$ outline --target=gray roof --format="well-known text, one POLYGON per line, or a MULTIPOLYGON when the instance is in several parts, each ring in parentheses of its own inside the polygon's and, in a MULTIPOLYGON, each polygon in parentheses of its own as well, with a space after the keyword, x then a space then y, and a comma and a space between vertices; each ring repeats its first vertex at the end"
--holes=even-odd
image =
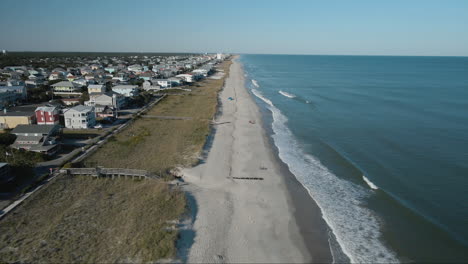
POLYGON ((74 87, 74 88, 78 87, 78 85, 69 81, 63 81, 56 83, 50 86, 55 87, 74 87))
POLYGON ((138 87, 137 85, 119 85, 112 87, 112 89, 134 89, 138 87))
POLYGON ((13 134, 23 134, 28 133, 34 134, 32 133, 43 134, 49 134, 58 127, 56 126, 58 125, 25 125, 19 124, 21 125, 17 125, 11 132, 13 134))
POLYGON ((22 111, 8 112, 4 113, 4 111, 1 111, 0 114, 0 116, 28 116, 26 117, 34 116, 35 114, 34 112, 26 111, 22 111))
POLYGON ((89 88, 94 89, 102 89, 103 87, 103 85, 89 85, 88 88, 89 90, 89 88))
POLYGON ((42 136, 17 136, 16 141, 40 141, 44 136, 40 135, 42 136))
POLYGON ((68 110, 73 110, 79 112, 86 112, 93 111, 93 107, 91 106, 78 105, 68 110))

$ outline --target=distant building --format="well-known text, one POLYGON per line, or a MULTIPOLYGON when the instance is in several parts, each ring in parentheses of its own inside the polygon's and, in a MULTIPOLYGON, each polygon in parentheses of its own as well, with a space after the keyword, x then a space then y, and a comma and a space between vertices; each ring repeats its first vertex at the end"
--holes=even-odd
POLYGON ((27 95, 27 91, 25 86, 0 86, 0 107, 2 108, 7 106, 11 104, 13 104, 26 99, 27 95))
POLYGON ((99 93, 104 93, 105 91, 106 90, 104 85, 89 85, 88 88, 88 94, 99 93))
POLYGON ((152 82, 148 81, 144 81, 142 85, 143 90, 148 91, 157 91, 161 89, 161 87, 157 85, 152 84, 152 82))
POLYGON ((177 77, 183 79, 185 82, 190 83, 194 82, 195 80, 194 76, 191 74, 180 74, 175 77, 177 77))
POLYGON ((7 55, 7 51, 6 50, 2 50, 2 55, 5 56, 7 55))
POLYGON ((104 70, 110 73, 113 73, 116 69, 113 67, 107 66, 109 67, 105 67, 104 70))
POLYGON ((167 80, 170 82, 170 86, 178 86, 183 84, 183 82, 182 78, 176 77, 172 77, 167 80))
POLYGON ((114 87, 112 87, 112 91, 118 93, 127 97, 130 97, 138 95, 138 86, 134 85, 118 85, 114 87))
POLYGON ((70 106, 76 105, 80 103, 80 98, 64 98, 60 100, 65 104, 65 105, 70 106))
POLYGON ((136 72, 134 73, 139 73, 143 71, 143 67, 140 65, 137 64, 129 66, 127 68, 128 71, 136 72))
POLYGON ((53 106, 40 106, 42 107, 38 107, 35 111, 36 120, 38 125, 52 125, 59 124, 59 111, 57 107, 53 106))
POLYGON ((167 79, 153 79, 151 80, 153 84, 156 84, 163 88, 166 88, 170 86, 170 81, 167 79))
POLYGON ((95 115, 95 110, 93 106, 88 106, 78 105, 64 112, 65 127, 75 129, 85 129, 94 127, 96 122, 95 115))
POLYGON ((80 85, 74 82, 66 81, 62 81, 52 85, 54 95, 61 96, 70 97, 74 97, 79 96, 82 94, 80 85))
MULTIPOLYGON (((94 94, 90 95, 90 100, 85 102, 85 105, 90 106, 95 106, 99 105, 104 106, 109 106, 116 109, 119 109, 125 105, 126 101, 126 100, 125 96, 115 92, 105 92, 107 93, 98 94, 94 94)), ((98 112, 100 111, 95 111, 98 112)))

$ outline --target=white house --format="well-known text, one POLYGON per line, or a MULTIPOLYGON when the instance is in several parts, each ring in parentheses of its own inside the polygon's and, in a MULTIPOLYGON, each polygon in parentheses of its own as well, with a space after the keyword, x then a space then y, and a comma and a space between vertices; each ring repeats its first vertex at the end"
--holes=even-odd
POLYGON ((94 127, 96 122, 95 113, 94 107, 88 106, 78 105, 64 112, 65 127, 75 129, 85 129, 94 127))
POLYGON ((194 77, 193 79, 194 76, 190 74, 178 74, 180 75, 176 75, 176 77, 181 78, 186 82, 190 83, 194 81, 194 77))
POLYGON ((142 85, 143 90, 148 91, 157 91, 161 89, 161 87, 157 85, 153 85, 150 81, 144 81, 142 85))
POLYGON ((96 93, 104 93, 105 91, 105 86, 103 85, 89 85, 88 88, 88 92, 89 94, 96 93))
POLYGON ((96 94, 91 94, 90 96, 90 100, 85 102, 85 105, 90 106, 95 106, 99 105, 104 106, 109 106, 115 109, 119 109, 123 106, 125 105, 126 99, 124 96, 115 92, 106 92, 108 93, 96 94))
POLYGON ((134 96, 138 94, 138 86, 134 85, 118 85, 114 87, 112 87, 112 91, 128 97, 134 96))
POLYGON ((82 94, 81 91, 81 86, 78 84, 74 82, 73 83, 69 81, 62 81, 52 85, 54 95, 65 96, 69 96, 67 97, 74 96, 79 96, 82 94))
POLYGON ((203 77, 207 77, 208 73, 208 70, 204 69, 198 69, 191 71, 197 75, 203 75, 203 77))
POLYGON ((152 83, 155 84, 159 85, 160 87, 165 88, 171 85, 170 84, 170 83, 168 79, 152 79, 152 83))
POLYGON ((142 72, 143 68, 141 65, 136 64, 134 65, 127 66, 129 67, 127 69, 130 71, 136 72, 137 73, 142 72))

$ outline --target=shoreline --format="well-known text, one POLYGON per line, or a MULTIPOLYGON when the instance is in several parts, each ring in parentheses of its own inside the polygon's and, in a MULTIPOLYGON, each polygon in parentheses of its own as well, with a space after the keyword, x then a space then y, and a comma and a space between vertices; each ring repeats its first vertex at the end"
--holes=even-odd
POLYGON ((289 171, 286 165, 279 159, 276 147, 269 136, 259 107, 245 86, 244 70, 236 57, 231 66, 229 75, 222 90, 218 94, 220 105, 215 117, 218 123, 227 122, 212 129, 212 141, 207 146, 207 155, 201 163, 193 168, 183 169, 184 179, 188 184, 184 187, 188 193, 192 211, 191 220, 187 228, 192 232, 182 232, 180 242, 184 256, 179 257, 190 262, 333 262, 328 237, 328 228, 322 217, 321 211, 307 191, 289 171), (249 180, 233 179, 238 177, 262 178, 263 180, 249 180), (233 96, 232 102, 226 99, 233 96))
MULTIPOLYGON (((257 104, 254 96, 249 90, 248 92, 253 103, 257 106, 261 116, 262 127, 264 135, 264 140, 269 147, 271 159, 276 161, 277 166, 284 178, 285 183, 289 193, 290 205, 294 210, 294 217, 308 251, 314 256, 321 255, 320 259, 332 259, 328 263, 336 261, 333 255, 330 240, 339 246, 335 238, 329 236, 334 236, 330 228, 324 220, 322 214, 321 210, 306 188, 296 177, 290 170, 288 166, 279 156, 279 151, 271 136, 274 133, 271 127, 271 123, 267 123, 266 115, 271 118, 271 112, 257 104)), ((345 259, 349 261, 348 257, 339 248, 340 252, 335 252, 340 255, 339 258, 341 260, 345 259)), ((245 72, 241 63, 242 72, 245 72)), ((248 90, 246 86, 244 88, 248 90)))

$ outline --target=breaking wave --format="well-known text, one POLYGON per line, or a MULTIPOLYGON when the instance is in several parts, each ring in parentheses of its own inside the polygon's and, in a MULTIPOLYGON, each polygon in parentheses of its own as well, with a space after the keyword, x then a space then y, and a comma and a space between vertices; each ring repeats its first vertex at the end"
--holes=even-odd
POLYGON ((274 104, 257 90, 251 89, 253 94, 268 105, 267 108, 271 111, 273 119, 272 127, 273 131, 273 140, 278 150, 280 159, 287 164, 290 170, 304 186, 320 208, 324 219, 335 236, 344 254, 348 256, 352 263, 393 263, 398 261, 394 253, 385 246, 380 239, 381 235, 381 223, 377 216, 370 210, 363 206, 363 201, 373 193, 362 186, 347 181, 336 176, 323 165, 317 158, 304 152, 286 125, 288 120, 274 104))
POLYGON ((375 190, 379 189, 376 185, 369 180, 365 175, 361 176, 363 177, 363 179, 371 189, 375 190))
POLYGON ((294 98, 297 96, 280 90, 279 93, 284 96, 290 98, 294 98))
POLYGON ((255 87, 258 88, 260 87, 257 82, 256 80, 252 79, 252 82, 255 87))

